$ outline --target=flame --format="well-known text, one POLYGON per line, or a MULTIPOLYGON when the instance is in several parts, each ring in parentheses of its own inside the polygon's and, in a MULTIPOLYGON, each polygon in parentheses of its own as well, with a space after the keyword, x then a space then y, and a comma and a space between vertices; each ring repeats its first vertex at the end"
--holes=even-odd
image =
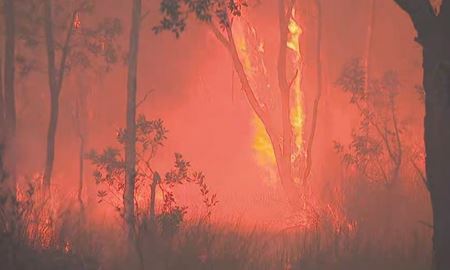
POLYGON ((78 30, 81 26, 81 21, 79 17, 79 13, 76 13, 75 16, 73 23, 73 26, 75 30, 78 30))
POLYGON ((276 160, 271 142, 262 122, 258 117, 254 116, 253 119, 254 134, 255 132, 253 143, 253 148, 257 154, 257 160, 260 165, 276 165, 276 160))
MULTIPOLYGON (((302 74, 302 58, 300 42, 300 37, 303 32, 302 28, 295 20, 295 10, 293 10, 288 26, 288 40, 286 45, 289 50, 288 55, 289 59, 287 68, 293 76, 296 75, 292 85, 293 89, 290 120, 295 138, 295 147, 292 158, 294 160, 298 158, 301 154, 303 149, 303 131, 305 119, 303 104, 303 98, 301 86, 302 74)), ((258 70, 264 73, 266 69, 264 65, 263 56, 265 52, 263 42, 258 40, 256 30, 250 26, 245 31, 244 24, 239 20, 233 25, 235 34, 236 44, 243 67, 253 86, 256 92, 269 91, 275 91, 268 85, 263 89, 259 88, 261 78, 257 76, 258 70), (257 44, 252 45, 252 41, 257 44), (254 60, 255 57, 261 59, 254 60)), ((254 138, 252 147, 256 154, 256 160, 260 166, 266 168, 270 167, 270 170, 275 170, 276 166, 276 160, 272 144, 261 120, 255 114, 252 120, 252 124, 254 131, 254 138)))
POLYGON ((303 58, 301 53, 300 40, 300 36, 302 35, 303 31, 299 24, 294 20, 295 14, 295 9, 294 9, 288 25, 289 35, 288 39, 287 46, 292 52, 291 63, 294 69, 298 71, 293 84, 293 95, 291 107, 291 126, 292 124, 295 140, 295 145, 296 149, 293 151, 293 155, 292 159, 296 159, 300 155, 303 148, 303 134, 305 115, 303 104, 303 96, 301 87, 302 75, 302 62, 303 58))

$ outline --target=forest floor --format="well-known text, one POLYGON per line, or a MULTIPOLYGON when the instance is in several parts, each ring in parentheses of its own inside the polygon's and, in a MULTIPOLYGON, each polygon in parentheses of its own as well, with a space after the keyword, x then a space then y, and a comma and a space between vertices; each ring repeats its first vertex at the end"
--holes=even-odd
POLYGON ((182 270, 267 270, 391 270, 421 270, 430 268, 430 244, 426 237, 413 236, 403 240, 359 233, 341 233, 324 228, 313 231, 290 231, 270 232, 260 228, 250 229, 243 229, 238 225, 216 225, 200 223, 186 223, 170 234, 158 231, 141 228, 137 243, 132 249, 134 255, 127 256, 126 239, 115 228, 89 229, 82 229, 83 226, 68 230, 70 226, 62 227, 51 242, 44 245, 37 239, 11 243, 4 236, 0 242, 0 261, 7 260, 13 263, 3 269, 69 269, 123 269, 182 270))

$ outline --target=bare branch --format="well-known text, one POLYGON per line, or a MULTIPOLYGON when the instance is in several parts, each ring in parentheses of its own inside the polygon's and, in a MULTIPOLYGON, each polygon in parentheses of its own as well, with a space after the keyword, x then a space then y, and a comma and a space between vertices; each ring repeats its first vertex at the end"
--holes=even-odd
POLYGON ((416 170, 421 180, 427 189, 428 190, 430 190, 430 186, 425 175, 422 171, 414 161, 415 160, 411 159, 411 163, 416 170))
POLYGON ((149 95, 150 94, 155 90, 153 89, 150 90, 145 93, 143 98, 136 104, 136 108, 137 108, 145 102, 149 95))
POLYGON ((417 222, 431 229, 434 229, 434 226, 431 224, 427 222, 420 220, 417 222))
POLYGON ((146 10, 148 11, 145 11, 143 15, 141 17, 141 22, 143 22, 148 15, 149 15, 150 11, 151 10, 146 10))

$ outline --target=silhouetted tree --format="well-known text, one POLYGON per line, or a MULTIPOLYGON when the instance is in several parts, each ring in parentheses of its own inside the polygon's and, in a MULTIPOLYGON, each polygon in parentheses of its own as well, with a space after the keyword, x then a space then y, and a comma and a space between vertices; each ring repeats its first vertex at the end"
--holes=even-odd
POLYGON ((2 158, 0 163, 2 172, 1 183, 0 181, 1 194, 2 214, 8 221, 9 228, 5 228, 7 233, 14 233, 16 200, 16 188, 14 146, 14 141, 16 125, 15 90, 15 59, 16 41, 15 12, 14 1, 10 0, 4 0, 3 5, 5 34, 4 43, 4 57, 2 83, 3 96, 2 117, 2 132, 0 144, 2 158))
POLYGON ((345 91, 351 94, 351 98, 350 102, 356 107, 361 117, 359 128, 352 132, 352 141, 347 149, 338 143, 336 145, 336 149, 343 154, 343 161, 348 166, 355 166, 361 175, 371 181, 384 184, 390 187, 398 182, 403 159, 405 147, 402 143, 401 136, 402 129, 398 113, 398 99, 399 82, 394 72, 386 72, 382 78, 378 80, 372 80, 367 83, 366 68, 363 61, 356 59, 346 65, 338 81, 338 85, 345 91), (364 87, 368 84, 368 88, 364 87))
POLYGON ((125 220, 128 226, 128 236, 130 240, 135 239, 135 214, 134 203, 135 197, 136 157, 136 106, 137 84, 138 55, 139 49, 140 28, 142 17, 142 0, 133 0, 132 4, 131 27, 129 41, 128 64, 127 93, 126 121, 125 152, 125 161, 126 173, 123 197, 124 209, 124 214, 125 220))
POLYGON ((450 126, 448 122, 450 118, 450 0, 443 0, 438 13, 428 0, 394 0, 410 17, 417 32, 416 40, 423 48, 423 84, 425 92, 425 139, 426 161, 426 176, 431 198, 433 214, 433 268, 437 270, 450 269, 450 215, 448 209, 450 202, 450 167, 448 163, 450 159, 450 126))
MULTIPOLYGON (((204 174, 199 171, 193 171, 191 164, 180 153, 175 153, 174 165, 164 174, 157 171, 153 163, 158 151, 166 140, 167 131, 162 120, 149 121, 141 114, 136 121, 136 169, 134 193, 140 195, 140 199, 134 198, 133 203, 135 210, 135 220, 142 224, 148 219, 153 227, 157 217, 162 227, 163 231, 167 230, 171 231, 182 222, 187 208, 178 204, 174 191, 174 187, 186 184, 193 184, 198 186, 203 204, 206 209, 206 218, 210 216, 212 209, 217 203, 216 195, 211 193, 206 183, 204 174), (158 189, 161 193, 163 198, 162 206, 157 216, 156 196, 158 189)), ((125 187, 126 171, 126 162, 123 157, 123 152, 118 149, 110 147, 99 153, 93 150, 88 153, 87 157, 95 167, 94 177, 99 188, 97 195, 99 202, 104 202, 109 204, 113 207, 124 217, 125 209, 120 197, 125 187)), ((126 145, 128 133, 126 129, 118 129, 117 142, 122 146, 126 145)))
POLYGON ((50 114, 47 138, 47 153, 43 181, 44 186, 48 189, 50 186, 53 168, 55 152, 56 134, 58 121, 60 102, 60 95, 62 91, 64 79, 67 73, 76 65, 81 65, 85 68, 92 68, 92 57, 102 58, 108 68, 110 64, 116 63, 118 59, 115 41, 116 37, 121 33, 121 24, 118 19, 110 18, 101 19, 98 24, 93 26, 82 24, 79 16, 91 14, 95 7, 93 2, 89 0, 66 2, 58 2, 50 0, 44 0, 43 5, 45 43, 47 55, 48 73, 47 71, 50 93, 50 114), (55 14, 54 9, 58 10, 58 14, 55 14))

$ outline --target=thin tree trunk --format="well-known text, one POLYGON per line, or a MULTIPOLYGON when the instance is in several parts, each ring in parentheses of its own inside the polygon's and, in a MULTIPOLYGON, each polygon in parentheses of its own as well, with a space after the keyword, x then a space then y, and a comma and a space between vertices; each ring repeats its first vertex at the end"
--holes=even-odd
POLYGON ((365 89, 368 89, 370 81, 371 71, 371 56, 373 40, 373 33, 375 22, 375 16, 376 0, 371 0, 369 8, 369 23, 367 28, 365 50, 364 62, 366 74, 365 87, 365 89))
POLYGON ((4 81, 5 79, 4 96, 5 114, 7 129, 7 136, 12 140, 15 134, 16 124, 15 96, 14 84, 15 82, 15 21, 14 0, 4 0, 5 16, 5 26, 6 30, 5 47, 5 54, 4 81))
POLYGON ((158 184, 160 180, 160 176, 159 173, 155 172, 153 176, 153 179, 151 184, 150 197, 150 214, 149 212, 151 226, 154 226, 156 219, 156 191, 158 184))
POLYGON ((17 234, 16 229, 17 216, 16 201, 16 183, 15 160, 15 142, 16 120, 15 95, 15 38, 15 9, 13 0, 3 0, 5 25, 5 43, 4 52, 5 56, 4 69, 4 82, 2 102, 4 111, 2 117, 4 119, 2 132, 6 133, 3 138, 4 145, 0 146, 0 153, 3 157, 0 157, 0 164, 2 172, 0 176, 3 184, 2 191, 6 193, 2 197, 7 200, 3 202, 4 212, 7 226, 5 232, 9 235, 10 241, 8 248, 8 254, 9 266, 14 268, 16 260, 16 238, 17 234))
POLYGON ((135 198, 136 154, 136 103, 137 81, 138 57, 140 31, 141 13, 141 0, 133 0, 132 15, 132 20, 129 45, 128 66, 127 98, 126 121, 126 133, 125 156, 126 175, 124 193, 123 198, 124 202, 124 215, 128 230, 128 236, 130 243, 134 243, 136 237, 135 224, 135 215, 134 202, 135 198))
POLYGON ((5 0, 4 2, 5 16, 5 53, 4 76, 4 99, 5 119, 5 132, 6 136, 4 139, 5 144, 4 153, 8 157, 2 161, 6 163, 7 187, 7 192, 9 193, 8 208, 11 220, 12 221, 11 226, 14 226, 15 221, 16 189, 15 160, 15 146, 16 117, 15 98, 15 91, 14 87, 15 81, 15 19, 14 0, 5 0))
POLYGON ((450 118, 450 0, 442 0, 441 13, 437 16, 428 0, 394 0, 398 5, 409 14, 418 34, 416 41, 423 46, 423 57, 425 100, 425 132, 426 172, 427 184, 429 188, 433 213, 433 270, 450 270, 450 215, 448 209, 450 202, 450 126, 448 122, 450 118))
POLYGON ((279 20, 279 26, 280 36, 277 68, 278 74, 278 82, 281 99, 281 106, 282 138, 283 136, 282 145, 282 157, 281 164, 282 170, 280 173, 281 181, 292 181, 292 162, 291 162, 293 142, 293 128, 291 122, 291 104, 290 100, 291 94, 291 86, 288 81, 287 76, 287 69, 286 65, 287 59, 288 25, 291 15, 292 7, 286 11, 284 0, 278 0, 279 14, 278 13, 279 20))
POLYGON ((84 151, 85 141, 84 136, 83 136, 80 131, 80 137, 79 135, 80 140, 79 157, 79 180, 77 197, 79 202, 81 215, 84 216, 84 203, 82 197, 84 182, 84 155, 85 149, 84 151))
POLYGON ((3 94, 4 96, 3 85, 4 87, 3 75, 3 57, 2 59, 3 50, 0 50, 0 183, 3 183, 3 181, 6 177, 6 173, 3 161, 4 148, 5 140, 4 142, 5 136, 5 125, 4 112, 5 110, 3 94))
POLYGON ((51 177, 53 169, 55 140, 57 123, 59 108, 59 94, 56 88, 57 86, 57 80, 55 58, 55 50, 52 15, 52 4, 51 0, 45 0, 45 29, 47 53, 48 69, 48 76, 50 92, 50 117, 47 135, 47 154, 43 182, 45 189, 49 189, 51 177))
POLYGON ((55 153, 56 135, 59 112, 59 99, 63 84, 66 67, 66 63, 70 50, 70 44, 74 28, 74 21, 77 11, 73 12, 71 20, 69 24, 62 52, 59 68, 56 68, 56 50, 54 37, 52 13, 52 0, 45 0, 45 29, 48 69, 48 77, 50 93, 50 111, 49 124, 47 134, 47 152, 45 168, 43 179, 43 183, 45 191, 49 191, 50 187, 53 170, 55 153))
POLYGON ((306 164, 303 176, 303 184, 305 185, 310 177, 312 166, 312 150, 314 145, 316 129, 317 129, 317 122, 320 102, 323 90, 323 78, 322 55, 322 34, 323 36, 322 5, 321 0, 316 0, 316 4, 318 13, 317 16, 317 33, 316 56, 317 64, 316 68, 317 78, 317 90, 316 95, 313 106, 311 129, 307 143, 306 156, 306 164))
MULTIPOLYGON (((0 143, 2 143, 3 142, 4 130, 3 131, 4 125, 5 110, 4 97, 4 90, 3 71, 3 56, 2 58, 3 51, 0 46, 0 143)), ((2 42, 1 40, 0 43, 2 42)))

